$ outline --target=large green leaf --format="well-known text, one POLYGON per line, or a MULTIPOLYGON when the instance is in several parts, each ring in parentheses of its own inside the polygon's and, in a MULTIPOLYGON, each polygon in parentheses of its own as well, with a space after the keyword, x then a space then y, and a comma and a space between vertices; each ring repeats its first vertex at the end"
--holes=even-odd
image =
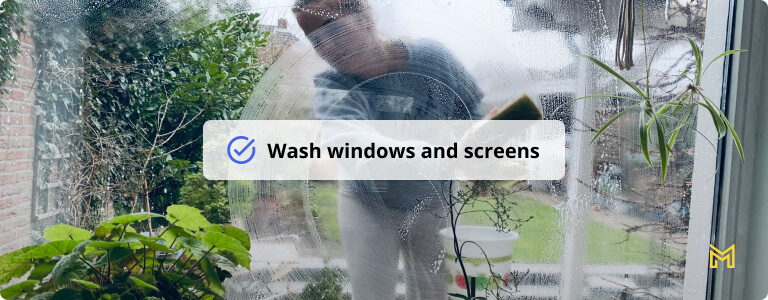
POLYGON ((207 256, 211 263, 223 270, 232 273, 236 270, 236 264, 229 259, 219 254, 214 254, 212 253, 207 256))
POLYGON ((117 232, 116 229, 118 228, 117 225, 106 222, 102 222, 100 225, 95 228, 94 232, 94 236, 104 239, 115 232, 119 235, 120 232, 117 232))
POLYGON ((185 250, 192 254, 187 254, 193 258, 198 259, 204 255, 209 249, 209 248, 205 246, 202 242, 194 238, 190 237, 179 237, 176 242, 180 250, 185 250))
POLYGON ((33 280, 39 280, 41 281, 50 274, 54 267, 57 262, 56 260, 50 261, 35 264, 34 269, 29 273, 28 279, 33 280))
POLYGON ((89 247, 94 248, 108 250, 118 247, 126 247, 128 243, 120 242, 96 241, 93 241, 88 244, 89 247))
POLYGON ((166 246, 157 242, 149 240, 141 240, 141 243, 148 248, 153 251, 160 251, 168 253, 171 253, 176 252, 166 246))
POLYGON ((173 205, 167 208, 167 212, 166 219, 172 224, 189 230, 198 231, 202 228, 205 228, 211 226, 209 222, 200 212, 197 208, 185 205, 173 205))
POLYGON ((200 267, 204 274, 204 278, 208 281, 209 285, 208 284, 209 289, 219 296, 223 296, 225 290, 218 276, 217 270, 213 266, 213 265, 207 257, 200 260, 200 267))
POLYGON ((72 279, 71 282, 75 283, 83 287, 84 289, 89 290, 96 290, 101 288, 102 287, 98 284, 86 280, 72 279))
POLYGON ((213 225, 205 229, 206 232, 210 231, 211 232, 221 232, 236 239, 241 242, 242 245, 248 250, 250 250, 251 244, 250 238, 249 234, 245 231, 239 228, 229 225, 213 225))
POLYGON ((41 282, 37 280, 26 280, 13 285, 9 286, 4 289, 0 291, 0 296, 4 299, 16 299, 25 294, 29 293, 33 291, 36 285, 41 282))
POLYGON ((216 247, 219 251, 224 250, 229 251, 237 258, 240 265, 250 269, 250 253, 241 244, 238 240, 222 233, 216 232, 207 232, 202 235, 203 243, 210 248, 211 247, 216 247))
POLYGON ((71 280, 76 279, 81 279, 87 275, 88 267, 84 262, 80 260, 79 256, 82 253, 74 252, 64 256, 54 267, 51 273, 51 279, 50 281, 60 287, 68 285, 71 280))
POLYGON ((31 259, 24 258, 24 254, 40 246, 29 246, 0 256, 0 285, 7 284, 11 279, 20 277, 26 274, 32 266, 31 259))
POLYGON ((155 286, 140 279, 133 276, 132 276, 130 277, 129 277, 137 287, 150 289, 155 291, 159 293, 159 289, 155 286))
POLYGON ((134 238, 138 240, 142 240, 157 241, 164 240, 160 237, 156 236, 149 237, 142 234, 129 232, 123 235, 124 240, 125 239, 130 238, 134 238))
POLYGON ((121 242, 130 244, 132 248, 142 247, 146 247, 154 251, 174 252, 166 246, 157 242, 163 240, 162 238, 158 237, 147 237, 140 234, 132 233, 128 234, 128 232, 123 239, 119 241, 121 242))
POLYGON ((44 230, 44 238, 50 241, 67 240, 75 240, 79 241, 91 239, 91 234, 89 231, 79 228, 73 227, 69 225, 63 224, 58 224, 44 230))
POLYGON ((77 245, 83 241, 71 240, 59 240, 57 241, 53 241, 40 246, 28 252, 24 255, 24 258, 34 259, 49 258, 62 255, 68 254, 72 252, 77 245))
POLYGON ((185 237, 189 238, 193 237, 188 231, 183 228, 174 225, 169 227, 161 233, 161 238, 165 241, 165 245, 172 247, 177 243, 177 238, 185 237))
POLYGON ((164 217, 161 215, 153 213, 142 212, 140 213, 136 213, 117 216, 109 220, 109 223, 116 224, 129 224, 148 219, 148 218, 153 217, 164 217))

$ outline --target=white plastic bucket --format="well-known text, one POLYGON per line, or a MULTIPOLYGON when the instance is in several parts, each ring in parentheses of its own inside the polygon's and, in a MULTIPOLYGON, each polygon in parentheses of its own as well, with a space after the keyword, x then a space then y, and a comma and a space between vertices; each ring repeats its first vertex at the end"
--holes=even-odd
MULTIPOLYGON (((463 263, 468 276, 475 277, 476 296, 485 296, 485 289, 495 290, 498 284, 505 284, 491 279, 491 270, 508 280, 511 268, 514 243, 519 237, 518 233, 511 231, 506 232, 498 231, 495 227, 477 226, 457 226, 456 231, 458 246, 465 245, 462 249, 463 263)), ((448 274, 446 278, 449 293, 466 294, 466 285, 460 264, 456 259, 457 255, 454 250, 454 239, 451 227, 442 229, 440 233, 443 238, 445 250, 445 257, 444 261, 448 274)))

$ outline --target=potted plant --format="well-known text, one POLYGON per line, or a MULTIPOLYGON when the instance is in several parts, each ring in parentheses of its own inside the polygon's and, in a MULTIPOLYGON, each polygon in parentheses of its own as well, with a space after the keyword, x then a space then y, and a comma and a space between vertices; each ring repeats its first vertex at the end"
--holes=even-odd
POLYGON ((224 299, 225 290, 222 281, 231 276, 238 265, 250 269, 250 238, 245 231, 232 226, 211 224, 196 208, 183 205, 168 206, 166 216, 150 213, 138 213, 119 216, 102 223, 92 231, 61 224, 44 230, 45 244, 31 246, 0 256, 0 284, 7 284, 11 279, 27 276, 26 280, 7 287, 0 292, 0 296, 6 299, 123 299, 224 299), (154 234, 143 235, 136 232, 136 225, 145 220, 164 217, 170 225, 154 234))
MULTIPOLYGON (((515 188, 524 181, 516 181, 511 189, 502 188, 494 181, 474 181, 476 182, 464 184, 456 193, 449 193, 445 200, 448 210, 449 227, 440 231, 445 247, 445 262, 447 266, 449 291, 451 297, 463 299, 476 299, 501 298, 517 291, 517 282, 513 282, 511 270, 514 242, 519 238, 519 234, 513 231, 520 227, 522 223, 530 221, 533 217, 521 218, 514 213, 514 207, 518 204, 507 196, 528 188, 515 188), (484 214, 493 226, 467 226, 459 225, 460 216, 468 214, 484 214)), ((452 191, 456 183, 452 182, 449 187, 452 191)))

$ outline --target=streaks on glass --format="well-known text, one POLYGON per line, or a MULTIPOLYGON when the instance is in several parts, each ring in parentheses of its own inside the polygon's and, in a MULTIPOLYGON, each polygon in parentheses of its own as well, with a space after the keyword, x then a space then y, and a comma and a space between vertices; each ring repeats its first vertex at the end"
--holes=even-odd
MULTIPOLYGON (((552 182, 503 182, 498 185, 512 192, 518 208, 510 217, 533 219, 519 227, 508 278, 516 278, 513 297, 568 299, 560 291, 569 279, 567 267, 574 258, 583 268, 581 285, 588 299, 642 298, 648 295, 662 299, 681 299, 688 227, 695 131, 681 130, 666 185, 658 184, 657 172, 648 167, 637 140, 637 112, 624 115, 590 147, 583 140, 632 103, 632 91, 587 63, 578 55, 591 55, 609 63, 613 60, 619 7, 610 1, 481 0, 364 1, 340 0, 302 1, 294 13, 292 0, 226 1, 180 0, 86 0, 72 1, 36 0, 29 3, 37 28, 58 29, 54 39, 25 50, 25 57, 45 57, 39 62, 35 106, 42 118, 75 120, 68 124, 42 122, 35 132, 52 139, 37 146, 52 153, 71 146, 60 138, 84 128, 82 121, 102 113, 91 125, 106 149, 88 148, 105 155, 104 170, 81 164, 72 167, 107 174, 104 188, 88 190, 90 199, 119 199, 112 202, 137 211, 142 209, 144 184, 135 178, 147 178, 153 200, 178 201, 179 171, 192 172, 196 157, 156 152, 149 157, 165 163, 145 167, 136 163, 138 152, 116 152, 109 146, 145 140, 140 134, 121 140, 108 129, 119 125, 110 116, 132 115, 156 121, 162 108, 162 86, 179 87, 173 103, 237 104, 234 110, 201 115, 197 121, 212 119, 478 119, 523 94, 531 95, 547 119, 562 120, 566 126, 567 176, 552 182), (235 58, 255 47, 259 59, 247 63, 256 72, 234 77, 219 71, 236 59, 213 62, 186 78, 182 69, 154 59, 182 37, 223 19, 252 12, 262 13, 257 29, 271 32, 266 45, 229 44, 235 58), (106 103, 99 112, 77 100, 92 92, 82 85, 85 73, 111 96, 92 99, 106 103), (83 61, 85 50, 110 63, 129 60, 131 67, 122 75, 83 61), (224 97, 205 84, 222 79, 245 91, 245 96, 224 97), (590 99, 571 102, 589 93, 611 96, 590 99), (48 82, 57 77, 68 81, 51 88, 48 82)), ((436 230, 447 225, 448 208, 440 201, 447 191, 438 183, 367 182, 354 184, 333 182, 232 182, 226 183, 232 223, 249 231, 254 242, 252 272, 239 271, 227 282, 229 299, 292 298, 306 292, 303 287, 322 282, 370 300, 382 295, 440 292, 457 278, 443 273, 446 257, 436 230), (379 273, 369 276, 361 265, 367 262, 379 273), (416 274, 440 279, 407 281, 416 274)), ((663 100, 685 87, 691 76, 682 72, 692 66, 693 58, 681 33, 703 41, 705 0, 643 0, 646 41, 641 38, 639 18, 633 48, 636 67, 621 74, 644 87, 646 54, 656 53, 649 74, 653 96, 663 100)), ((18 114, 30 111, 32 103, 14 103, 0 113, 1 134, 11 144, 19 144, 22 126, 34 126, 18 114)), ((149 131, 165 126, 182 124, 201 110, 184 105, 162 122, 146 122, 149 131)), ((93 206, 93 217, 73 208, 65 219, 93 222, 111 210, 109 205, 93 206)), ((485 214, 465 215, 461 225, 493 226, 485 214)), ((40 174, 41 182, 53 182, 58 171, 53 166, 40 174)), ((193 66, 205 53, 191 51, 187 62, 193 66)), ((38 204, 41 214, 62 203, 38 204)), ((169 203, 152 203, 151 210, 161 209, 169 203)), ((175 139, 194 139, 191 133, 175 139)))

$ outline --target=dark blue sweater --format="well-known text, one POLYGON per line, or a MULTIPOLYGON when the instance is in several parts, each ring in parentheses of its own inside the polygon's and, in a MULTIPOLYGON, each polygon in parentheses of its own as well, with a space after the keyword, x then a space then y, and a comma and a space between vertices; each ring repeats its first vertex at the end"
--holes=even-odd
MULTIPOLYGON (((367 80, 356 76, 342 73, 332 68, 315 76, 314 110, 317 120, 476 120, 482 118, 480 102, 483 96, 475 81, 454 56, 443 46, 437 42, 426 40, 419 40, 414 42, 404 42, 408 57, 407 62, 399 71, 367 80)), ((445 185, 435 181, 340 181, 340 196, 364 199, 372 204, 380 203, 387 207, 402 210, 409 210, 421 202, 439 199, 445 191, 445 185)))

